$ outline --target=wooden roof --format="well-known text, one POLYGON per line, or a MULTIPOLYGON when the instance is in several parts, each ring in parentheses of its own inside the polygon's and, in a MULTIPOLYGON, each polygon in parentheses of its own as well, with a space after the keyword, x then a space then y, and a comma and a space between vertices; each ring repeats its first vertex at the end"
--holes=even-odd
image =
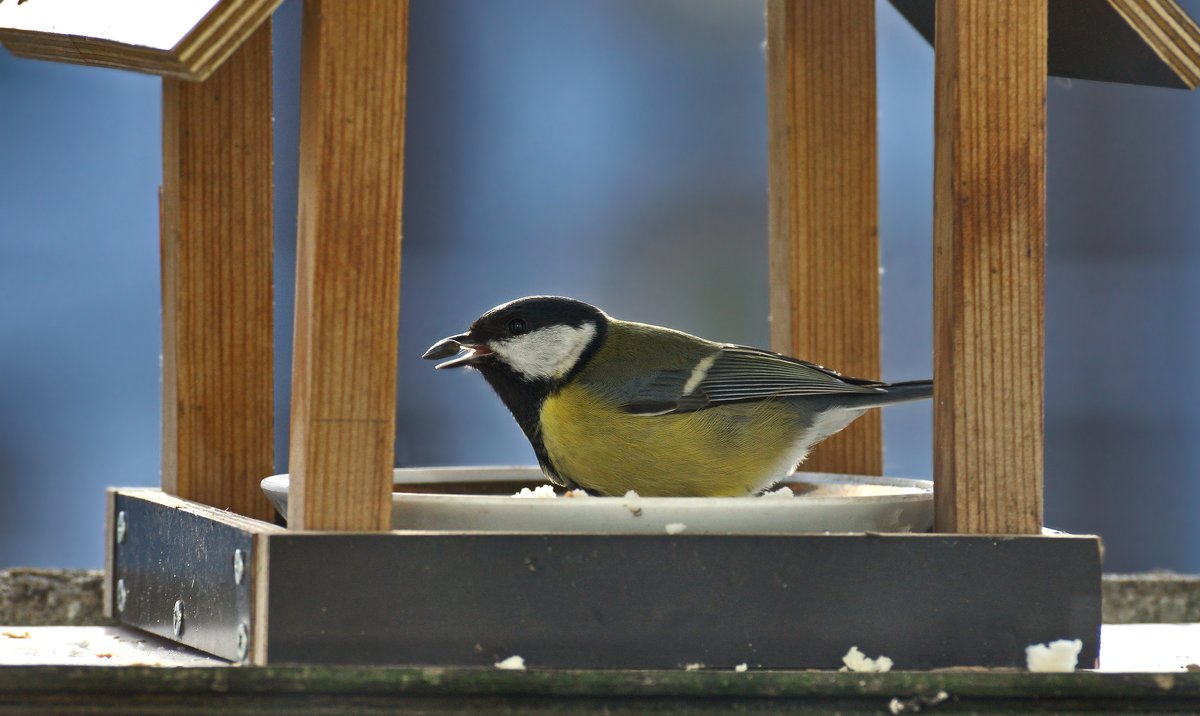
POLYGON ((0 0, 0 42, 15 56, 140 71, 194 80, 204 80, 271 15, 283 0, 0 0))
MULTIPOLYGON (((1048 71, 1053 76, 1133 84, 1192 89, 1200 85, 1200 28, 1174 0, 1050 0, 1048 15, 1049 34, 1048 71)), ((932 44, 934 35, 934 0, 890 0, 893 6, 932 44)))
MULTIPOLYGON (((0 41, 16 56, 133 70, 196 80, 206 79, 283 1, 273 0, 0 0, 0 41)), ((1200 27, 1172 0, 1049 0, 1049 74, 1063 77, 1191 89, 1200 85, 1200 27)), ((930 43, 933 39, 935 0, 889 0, 930 43)))

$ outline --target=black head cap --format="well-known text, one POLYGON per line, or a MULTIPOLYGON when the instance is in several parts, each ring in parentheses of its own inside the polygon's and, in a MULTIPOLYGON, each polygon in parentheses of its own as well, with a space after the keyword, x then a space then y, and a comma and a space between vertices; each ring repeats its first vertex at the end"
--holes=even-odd
POLYGON ((585 302, 570 298, 555 296, 531 296, 514 300, 491 309, 473 322, 467 333, 472 339, 481 343, 496 340, 502 340, 547 327, 562 325, 578 327, 587 322, 602 324, 606 316, 599 309, 585 302))
POLYGON ((539 424, 539 411, 544 400, 561 386, 567 383, 591 360, 606 338, 608 317, 593 305, 570 298, 550 296, 531 296, 497 306, 476 319, 465 333, 443 339, 428 350, 424 357, 431 360, 445 358, 466 349, 466 354, 437 366, 442 367, 470 366, 479 370, 511 412, 530 441, 541 464, 553 476, 556 472, 543 446, 539 424), (580 353, 572 355, 573 364, 567 372, 540 373, 529 366, 514 365, 505 358, 506 347, 521 343, 520 336, 558 327, 582 328, 586 325, 593 329, 582 334, 590 336, 587 344, 580 353))

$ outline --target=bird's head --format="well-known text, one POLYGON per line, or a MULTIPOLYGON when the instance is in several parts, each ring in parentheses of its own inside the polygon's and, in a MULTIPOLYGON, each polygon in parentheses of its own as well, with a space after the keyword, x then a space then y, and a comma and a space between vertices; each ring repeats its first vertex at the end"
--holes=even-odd
POLYGON ((603 340, 607 318, 603 312, 589 304, 569 298, 548 296, 534 296, 515 300, 493 308, 474 321, 466 332, 442 339, 427 350, 423 358, 433 360, 456 356, 437 365, 437 369, 469 366, 478 369, 492 382, 498 378, 532 384, 553 385, 566 380, 593 355, 603 340))

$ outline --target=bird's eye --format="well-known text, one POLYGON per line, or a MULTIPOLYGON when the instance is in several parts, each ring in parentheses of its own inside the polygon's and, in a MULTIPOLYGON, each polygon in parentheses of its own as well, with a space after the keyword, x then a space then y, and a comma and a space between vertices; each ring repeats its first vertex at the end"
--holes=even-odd
POLYGON ((520 335, 526 333, 528 329, 525 320, 521 318, 512 318, 507 325, 508 332, 512 335, 520 335))

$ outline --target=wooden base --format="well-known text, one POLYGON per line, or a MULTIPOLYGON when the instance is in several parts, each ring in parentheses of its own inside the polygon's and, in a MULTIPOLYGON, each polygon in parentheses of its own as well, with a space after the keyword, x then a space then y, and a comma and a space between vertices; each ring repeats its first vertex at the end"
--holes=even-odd
POLYGON ((204 714, 386 713, 459 714, 670 714, 722 713, 765 714, 864 714, 929 712, 980 713, 1200 713, 1200 673, 1187 672, 1186 665, 1200 661, 1199 625, 1105 624, 1100 672, 1051 674, 1007 670, 897 671, 881 674, 825 671, 695 670, 549 670, 507 671, 466 667, 281 666, 245 667, 234 665, 124 627, 0 627, 0 679, 0 715, 41 713, 204 714))
POLYGON ((712 668, 837 668, 852 645, 872 657, 886 654, 901 669, 977 666, 1024 667, 1026 645, 1063 638, 1083 640, 1080 667, 1093 667, 1098 656, 1100 617, 1100 545, 1096 537, 1052 536, 999 537, 934 534, 844 535, 687 535, 511 534, 421 532, 361 533, 294 532, 143 488, 112 492, 113 525, 125 524, 121 540, 110 534, 111 567, 109 581, 115 617, 122 622, 230 659, 256 664, 408 664, 488 667, 510 656, 521 656, 530 668, 683 668, 692 663, 712 668))

